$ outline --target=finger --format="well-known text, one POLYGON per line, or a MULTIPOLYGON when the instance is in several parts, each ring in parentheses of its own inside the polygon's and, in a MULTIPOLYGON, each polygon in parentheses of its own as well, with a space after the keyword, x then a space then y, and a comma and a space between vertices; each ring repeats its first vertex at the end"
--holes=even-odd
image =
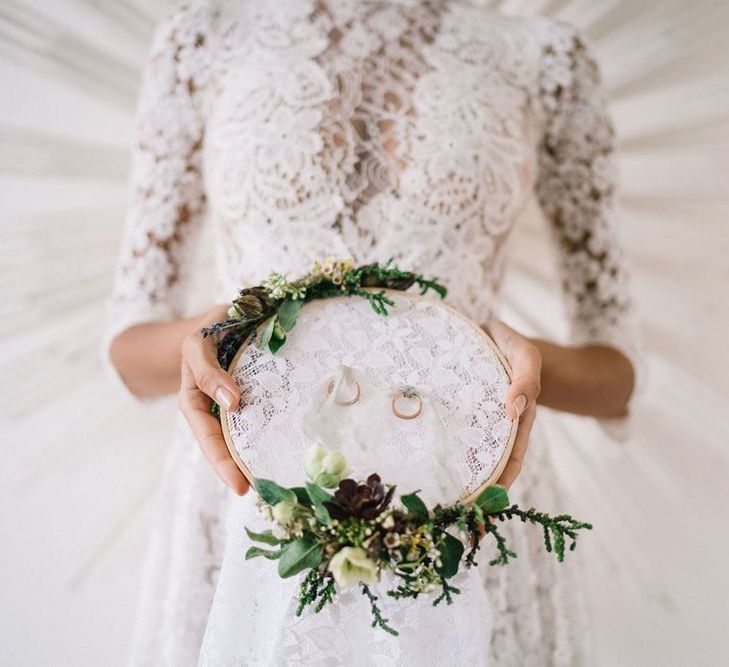
POLYGON ((485 530, 484 524, 479 521, 476 521, 477 526, 478 530, 478 535, 472 534, 470 540, 470 546, 475 547, 481 540, 486 533, 486 528, 485 530))
POLYGON ((231 456, 224 439, 219 421, 210 412, 209 398, 195 387, 190 387, 189 382, 192 381, 191 371, 187 369, 182 372, 188 375, 188 386, 183 386, 180 393, 180 409, 187 421, 195 438, 199 444, 204 455, 209 462, 220 479, 238 495, 242 495, 246 493, 249 487, 248 482, 231 456))
MULTIPOLYGON (((486 527, 486 524, 476 520, 476 524, 478 529, 478 536, 472 534, 470 542, 471 546, 474 546, 481 541, 488 531, 486 527)), ((490 516, 486 516, 486 521, 490 524, 495 525, 495 519, 490 516)))
POLYGON ((216 342, 210 337, 203 339, 200 333, 196 332, 187 338, 183 346, 183 365, 187 364, 194 378, 194 384, 203 392, 228 411, 237 409, 240 399, 240 390, 235 380, 218 364, 216 342))
POLYGON ((523 345, 515 345, 509 360, 512 367, 512 380, 506 396, 506 409, 512 419, 518 418, 522 415, 531 407, 535 405, 540 392, 541 364, 541 358, 537 349, 526 341, 523 345))
POLYGON ((527 409, 520 420, 516 436, 510 456, 504 469, 496 484, 505 488, 508 490, 520 472, 522 467, 528 446, 529 439, 536 416, 536 405, 532 404, 527 409))
POLYGON ((535 404, 540 392, 541 366, 541 356, 538 349, 528 340, 499 320, 494 319, 490 321, 486 328, 506 357, 512 370, 512 381, 506 396, 506 409, 511 418, 515 419, 522 415, 530 406, 535 404))

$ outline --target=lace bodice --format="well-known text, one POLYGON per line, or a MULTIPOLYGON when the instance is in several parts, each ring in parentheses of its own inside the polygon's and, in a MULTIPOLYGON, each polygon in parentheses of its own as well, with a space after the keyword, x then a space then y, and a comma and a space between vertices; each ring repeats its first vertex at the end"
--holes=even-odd
POLYGON ((615 237, 614 135, 595 63, 579 34, 570 25, 542 19, 510 18, 456 1, 399 2, 277 0, 267 3, 218 1, 178 10, 157 32, 140 95, 133 161, 131 200, 110 318, 114 334, 137 322, 180 315, 184 305, 186 269, 198 230, 207 219, 215 229, 219 299, 227 299, 242 285, 258 282, 274 268, 297 276, 325 254, 352 258, 358 262, 395 257, 402 266, 439 276, 450 288, 449 300, 477 322, 487 319, 502 272, 505 242, 530 196, 536 195, 553 229, 575 341, 599 340, 629 349, 625 269, 615 237))

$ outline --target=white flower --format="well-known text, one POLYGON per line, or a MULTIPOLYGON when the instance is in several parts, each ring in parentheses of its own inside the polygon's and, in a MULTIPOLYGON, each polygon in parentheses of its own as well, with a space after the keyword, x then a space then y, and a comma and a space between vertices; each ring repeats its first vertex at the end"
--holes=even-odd
POLYGON ((306 451, 304 455, 303 462, 304 470, 308 477, 313 480, 321 471, 323 459, 327 452, 325 448, 318 444, 312 444, 306 451))
POLYGON ((279 524, 274 524, 271 531, 274 537, 280 540, 289 539, 291 536, 288 530, 282 526, 278 525, 279 524))
POLYGON ((304 456, 304 469, 310 480, 317 484, 326 488, 332 488, 338 485, 341 480, 345 478, 349 471, 345 457, 341 453, 330 451, 318 444, 315 444, 308 448, 304 456))
POLYGON ((400 544, 400 538, 399 534, 390 532, 386 534, 383 541, 385 545, 388 549, 392 549, 398 547, 400 544))
POLYGON ((328 568, 338 585, 344 588, 360 583, 371 584, 377 580, 377 564, 368 557, 364 549, 357 547, 343 547, 331 558, 328 568))
POLYGON ((286 501, 280 501, 273 507, 272 511, 273 519, 281 525, 287 525, 293 520, 294 514, 294 503, 286 501))

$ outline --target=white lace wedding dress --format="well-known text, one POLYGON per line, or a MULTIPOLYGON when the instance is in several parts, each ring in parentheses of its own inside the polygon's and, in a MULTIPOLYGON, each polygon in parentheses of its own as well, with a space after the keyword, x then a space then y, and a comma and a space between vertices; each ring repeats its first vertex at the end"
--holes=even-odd
MULTIPOLYGON (((239 287, 257 283, 273 269, 297 276, 323 256, 351 257, 358 263, 394 257, 400 266, 440 277, 449 287, 449 301, 476 321, 485 321, 494 305, 510 233, 534 195, 553 229, 574 342, 604 342, 634 356, 624 263, 615 237, 614 138, 595 63, 573 26, 544 19, 510 18, 456 1, 283 0, 236 2, 212 1, 177 11, 157 32, 141 93, 131 199, 119 271, 109 313, 109 338, 136 323, 182 316, 192 252, 204 224, 214 227, 218 288, 209 301, 229 301, 239 287)), ((579 550, 559 566, 542 549, 540 532, 518 524, 507 532, 519 558, 506 568, 489 568, 483 552, 481 567, 464 575, 466 592, 451 607, 432 609, 426 599, 383 609, 402 634, 397 640, 369 626, 369 609, 356 590, 323 612, 294 617, 296 581, 278 579, 269 561, 245 561, 244 525, 261 526, 251 493, 240 500, 223 490, 181 420, 158 504, 132 663, 153 665, 342 664, 442 664, 555 665, 586 664, 589 629, 580 601, 579 550)), ((547 452, 535 434, 525 468, 510 494, 517 503, 550 511, 566 511, 547 452)))

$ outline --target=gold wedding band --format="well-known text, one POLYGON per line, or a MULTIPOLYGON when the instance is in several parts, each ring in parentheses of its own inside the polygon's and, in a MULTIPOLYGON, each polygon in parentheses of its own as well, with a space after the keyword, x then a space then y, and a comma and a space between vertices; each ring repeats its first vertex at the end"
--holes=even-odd
MULTIPOLYGON (((358 401, 360 397, 361 393, 361 389, 359 383, 354 382, 355 388, 355 395, 352 399, 347 401, 343 401, 335 400, 335 403, 339 405, 352 405, 358 401)), ((329 384, 328 383, 327 393, 331 394, 334 388, 335 380, 331 380, 329 384)))
POLYGON ((416 393, 400 392, 393 397, 391 406, 394 414, 400 419, 409 420, 416 418, 422 413, 422 400, 416 393), (409 414, 404 413, 399 410, 398 409, 396 404, 399 398, 405 398, 417 400, 417 407, 415 411, 409 414))

